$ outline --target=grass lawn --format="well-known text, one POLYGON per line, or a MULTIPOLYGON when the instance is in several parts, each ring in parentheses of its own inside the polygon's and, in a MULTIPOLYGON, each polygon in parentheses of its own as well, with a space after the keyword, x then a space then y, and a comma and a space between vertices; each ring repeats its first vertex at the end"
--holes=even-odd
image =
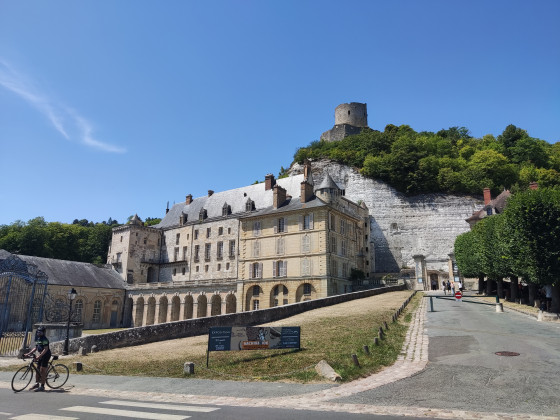
POLYGON ((75 360, 83 363, 83 374, 198 378, 216 379, 295 382, 308 383, 329 381, 316 374, 314 367, 319 361, 326 360, 342 378, 344 382, 369 375, 393 364, 401 351, 413 310, 418 306, 422 294, 417 294, 397 322, 391 323, 392 315, 410 295, 412 291, 399 291, 357 300, 311 311, 265 325, 270 326, 301 326, 301 350, 269 350, 214 352, 210 353, 209 368, 206 368, 207 335, 162 341, 134 347, 121 348, 80 356, 65 357, 63 362, 70 367, 75 360), (374 346, 374 338, 385 321, 390 327, 378 346, 374 346), (184 362, 195 362, 195 375, 184 376, 183 371, 184 362), (361 366, 355 367, 351 354, 356 354, 361 366), (363 345, 369 346, 370 354, 365 354, 363 345))

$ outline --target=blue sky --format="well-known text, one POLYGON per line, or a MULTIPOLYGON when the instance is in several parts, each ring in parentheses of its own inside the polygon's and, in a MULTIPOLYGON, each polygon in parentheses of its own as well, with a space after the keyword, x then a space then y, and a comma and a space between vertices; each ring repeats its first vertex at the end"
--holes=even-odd
POLYGON ((560 139, 560 1, 304 1, 68 1, 0 0, 0 225, 42 216, 48 221, 72 222, 75 218, 102 221, 111 217, 121 222, 136 212, 142 218, 163 216, 167 202, 182 202, 189 193, 196 197, 249 184, 290 165, 296 149, 308 144, 334 125, 334 107, 345 102, 367 102, 370 127, 381 130, 388 124, 407 124, 418 131, 435 131, 453 126, 466 126, 475 137, 501 133, 508 124, 515 124, 536 137, 555 143, 560 139))

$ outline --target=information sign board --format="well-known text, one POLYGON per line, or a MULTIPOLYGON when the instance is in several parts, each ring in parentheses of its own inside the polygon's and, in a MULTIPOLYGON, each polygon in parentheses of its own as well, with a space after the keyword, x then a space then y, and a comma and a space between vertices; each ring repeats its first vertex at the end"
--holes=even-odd
POLYGON ((248 350, 267 349, 300 348, 300 327, 210 327, 209 331, 208 346, 208 351, 229 351, 248 350))

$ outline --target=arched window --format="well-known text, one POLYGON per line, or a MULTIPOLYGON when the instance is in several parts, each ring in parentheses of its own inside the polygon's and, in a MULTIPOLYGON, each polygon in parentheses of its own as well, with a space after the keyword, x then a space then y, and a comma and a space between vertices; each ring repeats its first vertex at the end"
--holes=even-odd
POLYGON ((226 216, 230 214, 231 214, 231 206, 228 205, 227 202, 225 202, 222 208, 222 216, 226 216))
POLYGON ((82 320, 82 316, 84 303, 82 299, 78 299, 75 304, 75 307, 76 321, 81 322, 82 320))
POLYGON ((203 208, 200 210, 199 217, 199 221, 202 221, 207 218, 207 210, 203 208))
POLYGON ((253 211, 255 208, 254 201, 252 201, 249 197, 246 202, 245 209, 247 211, 253 211))

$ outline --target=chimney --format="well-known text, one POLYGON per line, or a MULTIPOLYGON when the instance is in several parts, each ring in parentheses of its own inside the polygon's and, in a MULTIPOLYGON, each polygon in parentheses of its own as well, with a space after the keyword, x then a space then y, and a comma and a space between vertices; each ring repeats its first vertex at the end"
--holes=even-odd
POLYGON ((483 189, 484 199, 484 204, 487 205, 489 204, 492 198, 491 197, 491 193, 490 188, 485 188, 483 189))
POLYGON ((188 205, 192 203, 192 195, 190 194, 186 196, 186 205, 188 205))
POLYGON ((270 190, 275 186, 276 182, 276 181, 273 174, 267 174, 265 177, 265 191, 270 190))
POLYGON ((532 182, 529 184, 529 188, 532 190, 537 190, 538 188, 538 183, 536 182, 532 182))
POLYGON ((214 193, 214 191, 212 190, 208 190, 208 197, 212 196, 214 193))
POLYGON ((307 202, 312 198, 313 194, 313 186, 308 183, 308 182, 304 180, 304 181, 301 182, 300 195, 300 200, 303 204, 307 202))
POLYGON ((276 209, 282 206, 286 200, 286 190, 278 185, 275 185, 273 189, 273 208, 276 209))
POLYGON ((305 159, 304 162, 304 179, 307 180, 310 175, 311 177, 311 162, 307 159, 305 159))

